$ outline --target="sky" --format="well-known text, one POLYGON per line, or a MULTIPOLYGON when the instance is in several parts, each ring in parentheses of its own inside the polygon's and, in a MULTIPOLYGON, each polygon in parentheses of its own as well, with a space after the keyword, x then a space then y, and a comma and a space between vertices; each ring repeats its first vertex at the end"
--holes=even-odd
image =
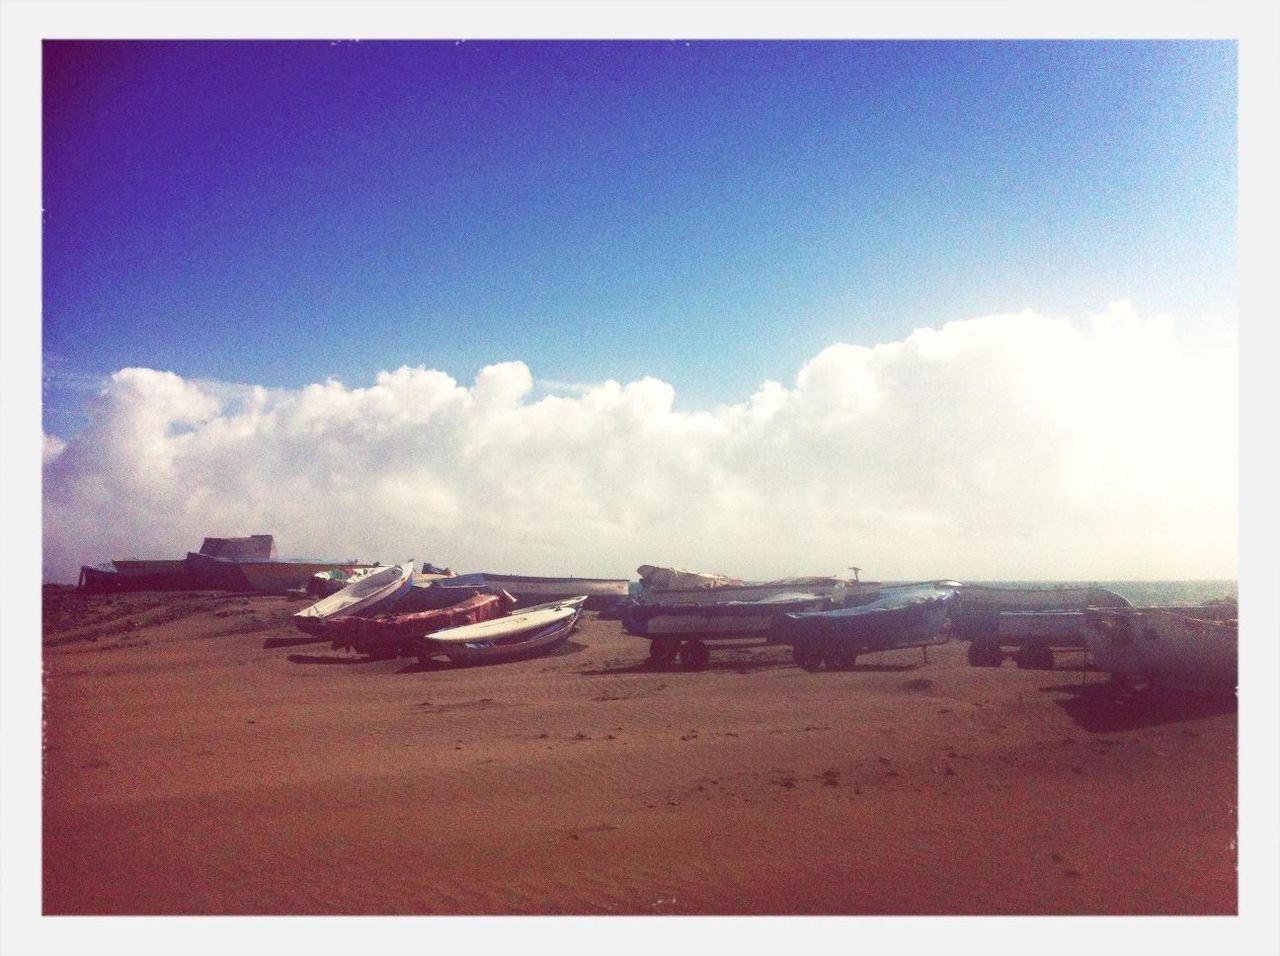
POLYGON ((283 555, 427 560, 462 568, 630 577, 639 563, 664 563, 757 578, 860 567, 880 578, 1083 579, 1235 577, 1237 533, 1236 43, 1229 41, 445 41, 45 42, 43 74, 43 278, 44 576, 59 581, 112 556, 179 556, 207 534, 275 533, 283 555))

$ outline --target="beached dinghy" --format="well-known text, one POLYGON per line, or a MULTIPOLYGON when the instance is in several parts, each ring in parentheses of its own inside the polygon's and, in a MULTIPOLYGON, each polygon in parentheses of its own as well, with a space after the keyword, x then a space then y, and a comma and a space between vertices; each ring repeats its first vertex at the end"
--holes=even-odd
POLYGON ((817 669, 824 661, 829 670, 853 667, 859 654, 902 648, 923 647, 947 642, 947 635, 942 632, 948 608, 960 586, 957 582, 939 581, 883 587, 875 599, 865 604, 831 610, 806 612, 784 615, 778 619, 771 637, 771 642, 791 644, 796 663, 808 669, 817 669))
POLYGON ((365 575, 339 591, 292 615, 295 625, 305 632, 316 635, 323 634, 326 621, 354 614, 374 614, 380 608, 388 606, 411 588, 414 564, 392 565, 365 575))
POLYGON ((1113 684, 1129 691, 1168 688, 1206 693, 1227 692, 1236 689, 1238 677, 1238 626, 1235 603, 1182 607, 1161 607, 1108 610, 1092 609, 1085 612, 1087 641, 1093 666, 1111 672, 1113 684))
MULTIPOLYGON (((421 589, 437 590, 454 597, 454 603, 427 609, 373 616, 349 615, 329 620, 325 627, 325 637, 330 637, 334 650, 349 649, 380 659, 399 657, 416 657, 425 661, 430 652, 421 638, 436 631, 479 623, 507 616, 516 601, 507 592, 467 594, 465 588, 421 589)), ((396 604, 397 611, 403 604, 403 600, 396 604)))
POLYGON ((462 664, 492 663, 515 660, 547 653, 564 643, 575 626, 587 597, 583 595, 562 601, 555 601, 522 610, 509 616, 470 625, 433 632, 424 638, 427 652, 441 651, 452 661, 462 664))

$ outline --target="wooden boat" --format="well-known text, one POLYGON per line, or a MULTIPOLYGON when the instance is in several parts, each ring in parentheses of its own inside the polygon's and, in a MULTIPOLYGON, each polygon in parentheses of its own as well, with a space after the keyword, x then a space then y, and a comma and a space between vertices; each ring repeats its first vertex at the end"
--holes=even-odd
POLYGON ((390 605, 412 587, 413 563, 391 565, 363 576, 339 591, 292 615, 295 625, 305 632, 317 635, 323 635, 326 621, 354 614, 370 615, 390 605))
POLYGON ((1111 673, 1113 683, 1119 688, 1138 691, 1166 688, 1208 693, 1234 691, 1238 677, 1238 626, 1235 603, 1194 606, 1111 609, 1090 609, 1085 611, 1086 635, 1092 665, 1111 673))
POLYGON ((687 669, 699 669, 707 664, 710 653, 707 642, 740 642, 754 640, 758 643, 767 638, 776 619, 783 614, 830 608, 835 601, 828 595, 799 592, 789 592, 749 601, 723 601, 712 603, 683 603, 659 604, 630 601, 620 607, 619 616, 625 633, 650 639, 649 661, 659 665, 672 662, 678 656, 687 669))
POLYGON ((492 663, 515 660, 547 653, 563 643, 575 627, 588 596, 581 595, 567 600, 550 602, 521 610, 508 616, 479 623, 436 631, 424 637, 427 653, 440 651, 457 664, 492 663))
MULTIPOLYGON (((437 589, 457 593, 456 603, 436 608, 374 616, 350 615, 328 620, 324 632, 336 650, 349 649, 380 659, 402 656, 417 657, 425 662, 430 653, 421 638, 436 631, 474 624, 507 616, 514 604, 514 598, 505 592, 463 594, 464 589, 437 589)), ((397 602, 397 611, 403 602, 397 602)))
POLYGON ((830 670, 854 667, 859 654, 944 643, 949 638, 943 631, 948 609, 961 585, 950 580, 883 587, 875 599, 863 604, 828 610, 787 614, 779 618, 770 637, 772 642, 791 644, 796 662, 807 669, 817 669, 823 662, 830 670))
POLYGON ((564 600, 578 596, 585 596, 587 609, 610 608, 628 597, 629 582, 625 579, 529 576, 488 572, 474 572, 450 578, 445 586, 486 586, 494 590, 506 591, 516 599, 518 606, 564 600))

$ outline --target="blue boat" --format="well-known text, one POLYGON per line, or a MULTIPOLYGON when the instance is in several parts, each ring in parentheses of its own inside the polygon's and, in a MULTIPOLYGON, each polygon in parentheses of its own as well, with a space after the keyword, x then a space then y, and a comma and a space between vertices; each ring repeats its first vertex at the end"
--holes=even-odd
POLYGON ((902 648, 923 647, 947 642, 943 630, 949 605, 954 600, 961 585, 953 581, 936 581, 883 587, 873 601, 836 609, 785 614, 775 620, 769 642, 791 644, 796 664, 813 671, 825 664, 828 669, 852 668, 861 654, 902 648))

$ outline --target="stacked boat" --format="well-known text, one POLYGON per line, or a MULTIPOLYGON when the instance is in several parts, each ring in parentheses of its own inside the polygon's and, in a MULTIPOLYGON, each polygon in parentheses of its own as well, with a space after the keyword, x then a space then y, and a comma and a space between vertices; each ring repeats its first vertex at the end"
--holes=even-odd
POLYGON ((401 565, 364 576, 347 587, 292 616, 301 630, 330 641, 333 649, 354 651, 375 659, 415 657, 423 664, 439 653, 460 664, 508 661, 546 653, 563 644, 576 625, 588 595, 577 595, 514 611, 518 601, 507 591, 486 586, 458 586, 449 578, 425 581, 430 575, 414 575, 412 565, 401 565))

